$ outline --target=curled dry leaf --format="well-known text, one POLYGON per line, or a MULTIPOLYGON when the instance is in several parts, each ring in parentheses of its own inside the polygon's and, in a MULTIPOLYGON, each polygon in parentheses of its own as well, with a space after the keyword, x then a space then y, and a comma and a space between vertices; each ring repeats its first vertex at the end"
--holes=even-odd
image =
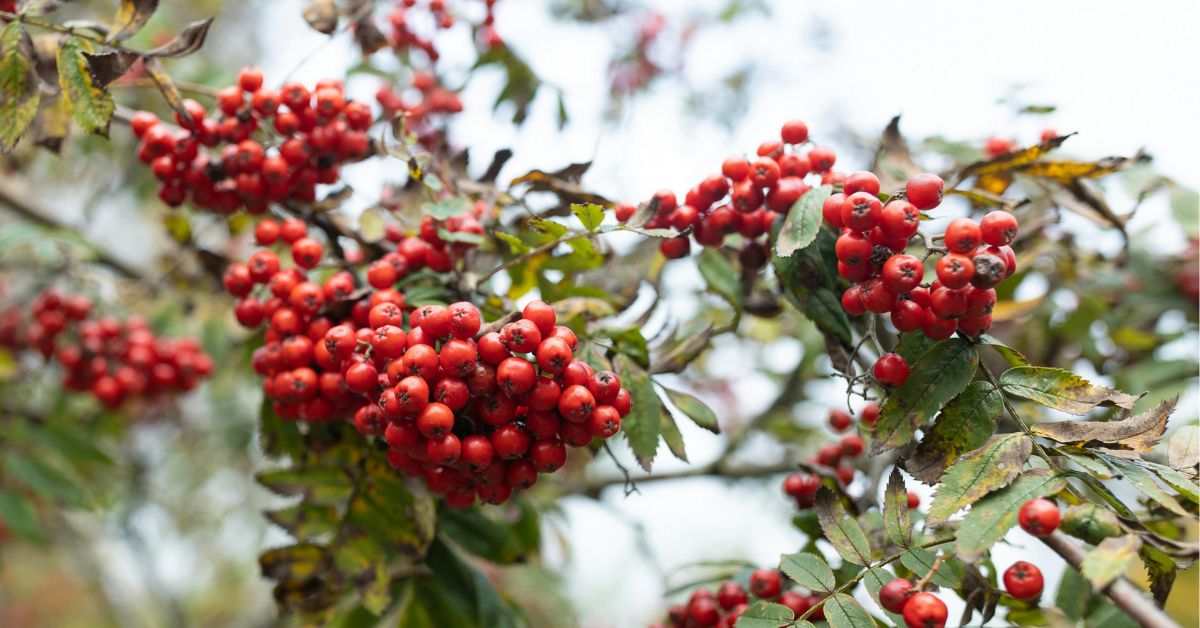
POLYGON ((1123 447, 1138 452, 1146 452, 1153 448, 1165 432, 1168 420, 1178 401, 1178 396, 1163 402, 1146 412, 1116 421, 1067 421, 1040 424, 1032 427, 1031 431, 1035 434, 1062 443, 1081 443, 1096 442, 1123 447))

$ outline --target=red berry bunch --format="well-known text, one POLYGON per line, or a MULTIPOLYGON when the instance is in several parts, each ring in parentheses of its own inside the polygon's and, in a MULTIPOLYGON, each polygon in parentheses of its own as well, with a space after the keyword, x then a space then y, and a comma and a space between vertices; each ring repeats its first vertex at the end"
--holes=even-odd
MULTIPOLYGON (((702 627, 733 628, 738 619, 753 602, 763 600, 781 604, 791 609, 798 617, 823 600, 820 595, 784 588, 791 585, 777 569, 757 569, 750 574, 748 588, 734 581, 723 582, 715 593, 704 587, 696 589, 685 603, 670 607, 666 623, 656 624, 654 628, 698 628, 702 627)), ((807 617, 818 622, 824 619, 823 609, 819 608, 807 617)))
POLYGON ((277 90, 264 87, 262 71, 247 67, 238 74, 237 84, 217 92, 217 111, 210 113, 201 104, 190 100, 184 102, 187 117, 176 114, 177 127, 162 122, 153 113, 139 112, 131 119, 131 128, 140 140, 139 159, 149 165, 161 184, 159 196, 168 206, 179 206, 190 198, 192 204, 224 215, 243 209, 254 214, 265 213, 270 202, 315 201, 318 184, 333 184, 340 180, 339 165, 369 156, 373 149, 367 132, 375 118, 369 105, 346 98, 341 81, 323 80, 312 89, 298 83, 288 83, 277 90), (272 139, 267 145, 254 138, 269 135, 272 139))
POLYGON ((388 85, 381 86, 376 93, 376 100, 389 117, 404 115, 406 129, 413 132, 426 145, 432 144, 440 136, 432 123, 440 117, 460 113, 463 109, 463 104, 458 94, 442 86, 435 75, 429 72, 419 71, 413 73, 410 83, 411 89, 402 95, 388 85))
MULTIPOLYGON (((446 0, 427 0, 424 7, 418 7, 418 0, 399 0, 388 15, 388 21, 392 28, 390 40, 393 47, 398 53, 406 53, 414 49, 422 51, 434 64, 439 58, 439 52, 432 38, 420 34, 416 24, 423 20, 416 15, 421 8, 429 15, 427 19, 433 23, 435 30, 446 30, 452 28, 456 21, 455 17, 448 9, 446 0)), ((484 0, 485 14, 479 33, 482 42, 488 49, 503 45, 503 41, 495 29, 495 8, 496 0, 484 0)))
MULTIPOLYGON (((998 210, 988 213, 978 222, 965 217, 950 221, 944 235, 945 249, 935 266, 936 280, 924 284, 926 268, 922 259, 904 252, 910 239, 917 234, 921 211, 935 208, 941 201, 943 182, 937 175, 923 174, 908 180, 903 197, 898 196, 884 204, 879 199, 879 180, 868 171, 849 174, 841 193, 831 195, 822 206, 826 223, 842 232, 835 243, 839 274, 853 283, 842 295, 843 310, 855 317, 866 313, 889 314, 894 327, 903 332, 922 330, 929 338, 946 339, 956 332, 975 337, 991 327, 991 312, 996 300, 995 286, 1016 272, 1016 257, 1010 245, 1017 235, 1018 222, 1010 213, 998 210)), ((905 364, 903 376, 896 368, 885 369, 901 381, 907 376, 905 364)), ((876 373, 877 380, 890 385, 900 385, 886 380, 876 373)))
POLYGON ((0 345, 15 350, 30 348, 55 361, 64 369, 64 387, 70 390, 90 393, 106 407, 116 409, 129 400, 191 390, 213 371, 214 363, 193 338, 175 340, 156 337, 142 318, 132 317, 122 322, 110 317, 92 319, 92 303, 87 297, 45 290, 34 299, 30 308, 31 320, 27 325, 18 309, 9 309, 0 315, 0 345))
MULTIPOLYGON (((672 228, 683 233, 677 237, 664 240, 660 246, 662 253, 671 260, 689 255, 692 239, 702 246, 719 247, 727 235, 736 232, 748 240, 740 256, 743 265, 752 268, 764 266, 768 258, 766 247, 760 239, 769 232, 777 216, 784 214, 811 188, 806 179, 810 174, 819 175, 823 183, 839 182, 841 175, 831 170, 837 157, 832 149, 818 146, 803 148, 809 144, 809 130, 804 122, 796 120, 784 123, 779 139, 760 144, 753 159, 737 156, 725 159, 720 173, 708 176, 688 191, 680 203, 673 192, 665 190, 655 194, 649 203, 656 211, 646 224, 646 228, 672 228)), ((626 221, 636 212, 631 205, 617 207, 617 220, 626 221)))
MULTIPOLYGON (((857 434, 843 434, 836 442, 828 443, 820 447, 811 464, 832 470, 841 484, 848 485, 854 480, 855 469, 848 461, 862 455, 865 445, 862 437, 857 434)), ((811 508, 815 502, 815 496, 821 485, 821 476, 803 472, 795 472, 786 477, 783 484, 784 492, 795 500, 798 509, 811 508)), ((854 418, 844 410, 836 409, 830 411, 828 421, 831 430, 836 434, 846 432, 854 423, 854 418)), ((878 420, 879 408, 875 403, 870 403, 861 408, 859 420, 864 424, 873 425, 878 420)))
MULTIPOLYGON (((597 372, 574 355, 578 339, 568 327, 558 325, 553 307, 538 301, 525 306, 521 318, 483 334, 480 309, 468 302, 411 307, 394 283, 415 269, 449 270, 449 253, 429 241, 438 234, 427 216, 419 237, 401 237, 396 250, 367 266, 365 290, 359 290, 355 276, 348 271, 336 272, 319 285, 305 273, 319 263, 324 250, 299 220, 260 222, 254 235, 260 244, 269 245, 278 238, 291 245, 292 267, 284 268, 275 252, 266 248, 229 267, 224 278, 227 291, 241 299, 234 310, 239 323, 252 329, 267 322, 264 346, 254 352, 252 367, 264 377, 264 391, 281 417, 315 422, 350 420, 363 435, 383 437, 390 449, 389 460, 395 468, 422 479, 453 507, 469 507, 478 498, 490 503, 503 503, 517 490, 532 486, 539 473, 553 473, 566 462, 566 446, 581 447, 616 434, 633 401, 614 372, 597 372)), ((475 218, 464 216, 457 228, 475 218)))
POLYGON ((897 578, 885 584, 879 591, 880 605, 890 612, 901 614, 908 628, 943 628, 948 618, 948 608, 940 598, 931 592, 915 590, 909 579, 897 578))

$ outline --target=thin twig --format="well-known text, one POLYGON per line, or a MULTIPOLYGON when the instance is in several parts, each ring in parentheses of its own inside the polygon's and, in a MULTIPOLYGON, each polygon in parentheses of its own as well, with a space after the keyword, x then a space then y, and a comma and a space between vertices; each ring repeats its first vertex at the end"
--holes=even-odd
MULTIPOLYGON (((1178 624, 1172 619, 1139 589, 1123 577, 1119 577, 1101 591, 1143 628, 1180 628, 1178 624)), ((1086 555, 1083 549, 1076 542, 1057 530, 1050 535, 1039 539, 1047 546, 1064 559, 1072 568, 1079 570, 1086 555)))
POLYGON ((624 481, 624 494, 627 497, 635 493, 641 494, 633 480, 629 471, 620 461, 611 449, 606 441, 603 446, 605 450, 623 475, 624 481))

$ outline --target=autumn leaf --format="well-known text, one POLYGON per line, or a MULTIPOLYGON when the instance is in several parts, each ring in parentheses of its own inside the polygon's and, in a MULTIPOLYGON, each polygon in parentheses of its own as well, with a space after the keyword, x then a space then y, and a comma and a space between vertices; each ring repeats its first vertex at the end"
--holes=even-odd
POLYGON ((1047 142, 1038 144, 1014 151, 986 160, 973 163, 963 168, 956 177, 956 181, 961 181, 973 176, 980 177, 987 175, 997 175, 1009 172, 1036 161, 1049 152, 1059 147, 1071 134, 1054 138, 1047 142))
POLYGON ((907 492, 902 475, 898 467, 893 467, 892 471, 885 489, 883 513, 884 525, 884 530, 888 540, 902 547, 908 547, 912 541, 912 525, 908 505, 907 492))
POLYGON ((1178 396, 1162 402, 1146 412, 1115 421, 1065 421, 1039 424, 1032 427, 1031 431, 1036 435, 1062 443, 1083 443, 1096 442, 1121 446, 1132 451, 1147 452, 1153 448, 1165 432, 1168 420, 1178 401, 1178 396))
POLYGON ((20 22, 14 21, 0 30, 0 152, 11 151, 36 117, 41 98, 33 63, 28 53, 29 44, 20 22))
POLYGON ((817 496, 815 507, 820 525, 827 539, 844 559, 855 564, 866 566, 871 563, 871 548, 868 538, 857 521, 851 517, 837 496, 829 488, 822 488, 817 496))
POLYGON ((120 41, 130 38, 139 32, 152 17, 158 6, 160 0, 121 0, 117 13, 113 21, 111 33, 106 41, 120 41))
POLYGON ((1130 534, 1124 536, 1105 539, 1095 548, 1086 555, 1081 565, 1081 572, 1097 590, 1101 590, 1113 581, 1124 574, 1135 559, 1137 559, 1141 541, 1136 535, 1130 534))
POLYGON ((80 38, 72 36, 63 40, 57 54, 57 61, 60 88, 70 105, 75 121, 87 132, 107 136, 109 125, 116 107, 111 95, 98 84, 91 71, 86 54, 92 50, 91 44, 80 38))
POLYGON ((905 469, 916 478, 928 484, 937 483, 945 470, 964 453, 982 446, 997 428, 995 419, 1002 411, 1002 394, 988 382, 976 381, 943 408, 932 427, 928 429, 913 454, 905 463, 905 469))
POLYGON ((972 345, 961 339, 952 339, 940 343, 928 351, 913 365, 907 381, 900 387, 891 392, 882 407, 880 417, 872 433, 872 451, 876 454, 908 444, 912 439, 916 430, 922 427, 945 405, 965 390, 974 376, 978 363, 978 354, 972 345))
POLYGON ((1093 384, 1082 377, 1064 369, 1030 366, 1010 368, 1001 375, 1000 384, 1005 393, 1025 398, 1050 408, 1071 414, 1082 415, 1100 405, 1114 405, 1131 410, 1138 397, 1116 390, 1093 384))
POLYGON ((193 22, 186 26, 176 37, 164 44, 146 53, 146 57, 161 58, 178 58, 190 55, 198 51, 202 48, 214 18, 207 19, 193 22))
POLYGON ((994 436, 983 446, 962 456, 955 464, 948 469, 937 488, 927 519, 928 525, 937 525, 945 521, 956 512, 970 505, 991 492, 1008 484, 1018 475, 1032 451, 1032 439, 1020 432, 994 436))

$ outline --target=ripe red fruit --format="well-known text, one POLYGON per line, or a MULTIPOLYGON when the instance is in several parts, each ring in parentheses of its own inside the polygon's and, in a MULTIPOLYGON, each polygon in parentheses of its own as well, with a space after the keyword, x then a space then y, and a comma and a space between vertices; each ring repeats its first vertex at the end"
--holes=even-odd
POLYGON ((611 404, 615 401, 621 389, 621 383, 619 377, 614 373, 610 371, 599 371, 592 376, 586 385, 596 399, 597 403, 602 405, 611 404))
POLYGON ((927 314, 926 310, 914 301, 906 298, 902 298, 897 300, 895 305, 890 313, 890 319, 893 325, 901 332, 911 332, 921 328, 925 320, 927 314))
POLYGON ((989 158, 995 158, 1011 152, 1016 148, 1015 142, 1008 138, 1004 138, 996 136, 991 136, 985 142, 984 151, 989 158))
POLYGON ((660 252, 668 259, 678 259, 687 256, 690 252, 690 238, 687 236, 680 236, 662 240, 660 244, 660 252))
POLYGON ((582 385, 570 385, 563 390, 558 403, 558 409, 563 418, 571 422, 581 423, 590 419, 596 407, 596 402, 594 396, 589 389, 582 385))
POLYGON ((830 467, 835 467, 840 460, 841 456, 841 447, 833 443, 829 443, 819 447, 816 457, 817 463, 823 466, 830 467))
POLYGON ((467 302, 457 302, 449 306, 450 322, 450 332, 455 338, 464 339, 472 339, 478 332, 482 325, 481 314, 479 310, 474 304, 467 302))
POLYGON ((946 245, 950 252, 964 254, 972 253, 980 245, 982 237, 979 224, 969 218, 956 218, 950 222, 946 229, 944 237, 946 245))
POLYGON ((305 237, 294 242, 292 246, 292 257, 296 264, 302 268, 309 269, 316 267, 320 262, 323 252, 323 246, 315 240, 305 237))
POLYGON ((828 418, 828 422, 832 430, 839 433, 844 431, 852 425, 853 419, 850 414, 843 410, 839 409, 835 409, 830 411, 828 418))
POLYGON ((454 425, 454 413, 447 405, 435 402, 427 404, 418 417, 416 423, 418 429, 422 435, 431 440, 441 438, 452 430, 454 425))
POLYGON ((919 592, 912 595, 904 605, 902 611, 902 615, 908 628, 944 628, 948 615, 948 610, 944 602, 934 594, 926 592, 919 592))
POLYGON ((542 335, 537 326, 534 322, 526 319, 522 319, 506 325, 501 329, 500 339, 509 350, 515 353, 525 353, 532 352, 538 347, 542 340, 542 335))
POLYGON ((557 441, 543 440, 534 443, 531 447, 529 453, 530 460, 538 471, 544 473, 551 473, 562 467, 566 461, 566 450, 563 444, 557 441))
POLYGON ((1061 514, 1057 506, 1053 501, 1043 498, 1037 498, 1026 502, 1019 510, 1018 518, 1020 526, 1029 534, 1039 537, 1044 537, 1049 535, 1057 529, 1061 521, 1061 514))
POLYGON ((748 603, 748 595, 744 588, 732 581, 726 581, 717 590, 716 598, 720 606, 727 611, 731 610, 739 605, 748 603))
POLYGON ((533 322, 543 337, 547 337, 553 333, 556 323, 556 314, 552 306, 540 300, 535 300, 526 305, 522 311, 522 317, 526 320, 533 322))
POLYGON ((842 437, 840 442, 841 452, 843 456, 852 458, 861 455, 864 450, 864 442, 862 438, 856 434, 849 434, 842 437))
POLYGON ((1011 214, 1002 210, 996 210, 988 213, 980 220, 980 228, 982 240, 989 245, 1002 246, 1011 244, 1017 235, 1019 226, 1016 218, 1011 214))
POLYGON ((375 390, 378 386, 378 373, 375 367, 371 364, 367 362, 357 362, 346 369, 344 376, 347 387, 351 390, 362 394, 366 394, 375 390))
POLYGON ((239 73, 237 79, 238 86, 243 90, 251 93, 256 92, 262 87, 264 79, 262 71, 255 67, 245 67, 239 73))
POLYGON ((514 398, 527 392, 532 389, 537 376, 533 364, 523 358, 515 357, 509 357, 501 362, 496 368, 496 379, 501 389, 510 397, 514 398))
POLYGON ((975 274, 975 266, 969 256, 951 253, 943 256, 936 264, 936 272, 940 283, 948 289, 958 289, 967 286, 975 274))
POLYGON ((494 456, 494 449, 491 442, 486 436, 478 435, 471 435, 462 440, 461 460, 473 471, 478 473, 491 466, 494 456))
POLYGON ((847 175, 846 179, 843 186, 843 193, 847 195, 852 195, 857 192, 862 191, 874 196, 878 194, 880 190, 880 183, 878 177, 874 174, 868 171, 857 171, 847 175))
POLYGON ((873 373, 876 380, 883 384, 891 386, 902 386, 909 377, 909 365, 903 357, 894 353, 887 353, 878 359, 873 368, 873 373))
POLYGON ((921 260, 913 256, 905 254, 898 254, 890 257, 884 264, 881 275, 884 285, 892 292, 898 294, 906 293, 919 285, 924 277, 924 265, 921 260))
POLYGON ((880 588, 878 596, 882 607, 893 613, 901 613, 907 601, 915 593, 912 589, 913 585, 909 580, 902 578, 897 578, 890 581, 880 588))
POLYGON ((844 194, 839 193, 835 193, 826 198, 822 206, 822 215, 825 223, 835 230, 840 229, 844 226, 842 218, 842 208, 846 198, 844 194))
POLYGON ((918 232, 920 220, 920 215, 918 210, 913 204, 902 199, 894 199, 885 204, 880 213, 878 226, 885 236, 892 240, 905 242, 918 232))
POLYGON ((600 405, 595 408, 588 420, 588 428, 591 435, 595 437, 605 439, 614 435, 620 430, 621 422, 621 415, 613 406, 605 405, 600 405))
POLYGON ((955 319, 964 315, 967 309, 967 299, 969 295, 969 288, 957 289, 951 289, 944 286, 937 286, 930 295, 930 308, 937 319, 955 319))
POLYGON ((838 237, 835 244, 835 252, 839 261, 851 267, 866 267, 869 262, 873 248, 871 242, 860 233, 846 232, 838 237))
POLYGON ((443 465, 449 465, 459 460, 462 449, 461 441, 452 433, 448 433, 439 439, 431 439, 426 442, 426 455, 431 463, 443 465))
POLYGON ((874 426, 878 420, 880 409, 878 405, 872 402, 867 404, 861 409, 859 418, 861 423, 868 426, 874 426))
POLYGON ((809 131, 805 122, 798 120, 792 120, 784 123, 781 129, 781 138, 784 143, 796 145, 797 144, 802 144, 808 140, 809 131))
POLYGON ((530 446, 531 440, 527 432, 514 422, 499 426, 492 434, 491 441, 497 456, 505 460, 515 460, 524 456, 530 446))
POLYGON ((863 302, 863 297, 861 285, 855 284, 846 289, 841 298, 841 303, 844 310, 852 316, 860 316, 866 312, 866 308, 863 302))
POLYGON ((920 504, 920 498, 918 494, 913 490, 909 490, 907 493, 907 506, 909 510, 913 510, 918 508, 920 504))
POLYGON ((808 157, 814 172, 821 173, 829 171, 833 166, 836 161, 836 153, 830 148, 817 146, 811 149, 808 154, 808 157))
POLYGON ((835 470, 835 474, 839 482, 844 486, 851 484, 855 476, 855 468, 847 464, 840 464, 835 470))
POLYGON ((1003 580, 1006 591, 1015 598, 1026 600, 1036 599, 1042 593, 1044 585, 1044 579, 1041 571, 1037 566, 1026 561, 1016 561, 1003 573, 1003 580))
POLYGON ((757 569, 751 573, 749 580, 749 588, 751 593, 758 598, 768 600, 772 600, 776 598, 780 595, 782 587, 782 580, 780 572, 774 569, 757 569))
POLYGON ((862 285, 862 300, 863 304, 867 310, 876 313, 881 314, 890 312, 895 306, 897 298, 895 293, 888 289, 880 279, 873 279, 862 285))
POLYGON ((862 232, 869 231, 879 223, 882 213, 882 203, 875 195, 864 191, 848 194, 842 208, 842 222, 845 227, 862 232))
POLYGON ((917 209, 924 210, 932 209, 941 203, 943 194, 944 182, 939 176, 929 173, 923 173, 910 178, 906 184, 905 196, 917 209))

